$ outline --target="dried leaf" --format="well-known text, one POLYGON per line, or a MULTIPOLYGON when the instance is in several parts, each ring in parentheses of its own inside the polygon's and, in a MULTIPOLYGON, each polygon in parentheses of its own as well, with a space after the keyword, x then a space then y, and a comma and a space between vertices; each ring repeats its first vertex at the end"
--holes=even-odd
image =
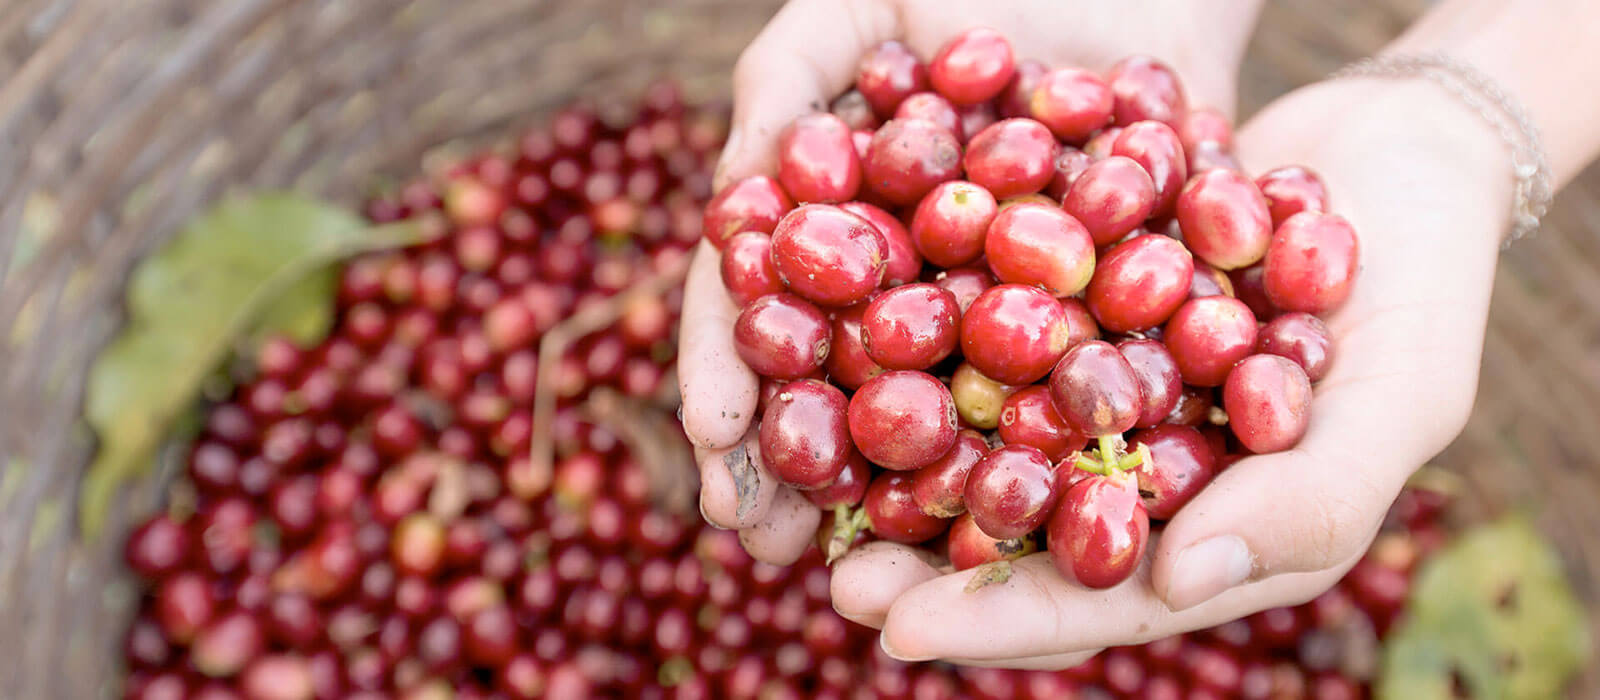
POLYGON ((79 501, 80 527, 88 536, 97 533, 112 496, 125 479, 150 469, 154 452, 180 416, 193 404, 205 379, 223 361, 236 342, 252 333, 283 332, 306 344, 324 336, 332 318, 333 262, 362 251, 404 246, 424 239, 433 229, 415 222, 369 227, 348 211, 291 194, 269 194, 227 201, 194 220, 160 250, 143 260, 131 275, 128 292, 128 320, 122 331, 100 354, 89 374, 84 417, 99 436, 100 449, 86 476, 79 501))
POLYGON ((1012 563, 1008 560, 1002 560, 985 564, 974 569, 972 577, 964 588, 964 592, 969 594, 989 585, 1003 583, 1011 578, 1013 571, 1012 563))
POLYGON ((1591 644, 1585 622, 1588 618, 1564 577, 1557 554, 1530 523, 1519 517, 1510 517, 1467 533, 1425 565, 1416 580, 1407 604, 1407 617, 1387 641, 1375 697, 1401 699, 1453 698, 1458 685, 1474 698, 1507 698, 1511 700, 1558 697, 1589 654, 1591 644))

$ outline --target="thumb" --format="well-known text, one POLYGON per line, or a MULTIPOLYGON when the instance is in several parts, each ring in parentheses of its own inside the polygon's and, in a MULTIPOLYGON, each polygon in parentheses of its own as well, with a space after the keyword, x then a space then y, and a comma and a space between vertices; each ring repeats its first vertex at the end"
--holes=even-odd
POLYGON ((848 0, 794 0, 785 5, 740 56, 733 73, 734 107, 731 129, 714 180, 717 190, 747 176, 776 173, 776 143, 781 130, 798 115, 827 110, 829 101, 852 83, 860 54, 873 45, 895 37, 899 28, 897 13, 887 0, 852 2, 848 0))
POLYGON ((1397 351, 1417 331, 1427 332, 1428 320, 1397 313, 1357 325, 1336 342, 1345 355, 1338 360, 1333 373, 1317 386, 1309 429, 1301 443, 1289 451, 1246 458, 1224 471, 1169 522, 1156 549, 1152 572, 1153 590, 1175 611, 1192 607, 1244 583, 1286 573, 1309 573, 1349 564, 1369 545, 1386 511, 1411 473, 1446 444, 1466 421, 1461 406, 1471 406, 1474 367, 1465 362, 1441 362, 1425 353, 1397 351))

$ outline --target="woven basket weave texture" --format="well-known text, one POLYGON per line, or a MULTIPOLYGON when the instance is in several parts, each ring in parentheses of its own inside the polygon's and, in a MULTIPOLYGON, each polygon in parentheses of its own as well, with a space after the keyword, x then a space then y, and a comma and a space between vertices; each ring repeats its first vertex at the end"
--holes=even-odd
MULTIPOLYGON (((290 187, 352 204, 380 177, 411 174, 444 144, 478 144, 582 95, 631 95, 659 74, 679 77, 693 98, 725 98, 731 63, 779 3, 706 0, 10 0, 0 4, 0 247, 0 698, 91 698, 114 690, 121 637, 135 595, 120 567, 120 537, 127 523, 156 507, 167 473, 126 489, 100 541, 82 543, 71 528, 75 492, 94 443, 79 419, 85 369, 119 322, 121 287, 132 264, 203 207, 232 191, 290 187)), ((1561 547, 1577 584, 1592 606, 1600 594, 1600 473, 1600 386, 1600 171, 1592 169, 1560 195, 1542 233, 1505 254, 1496 287, 1478 400, 1469 428, 1435 463, 1462 475, 1467 518, 1530 506, 1561 547)), ((1289 0, 1268 5, 1244 67, 1242 114, 1383 44, 1427 6, 1425 0, 1289 0)))

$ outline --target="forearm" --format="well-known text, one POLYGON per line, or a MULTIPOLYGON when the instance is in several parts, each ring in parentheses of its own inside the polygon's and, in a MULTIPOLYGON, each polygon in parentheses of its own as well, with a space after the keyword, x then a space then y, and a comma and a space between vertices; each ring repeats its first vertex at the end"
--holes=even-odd
POLYGON ((1439 52, 1469 62, 1493 78, 1528 111, 1543 140, 1557 187, 1571 179, 1600 153, 1600 51, 1595 32, 1600 25, 1600 4, 1589 0, 1443 0, 1386 49, 1386 53, 1439 52))

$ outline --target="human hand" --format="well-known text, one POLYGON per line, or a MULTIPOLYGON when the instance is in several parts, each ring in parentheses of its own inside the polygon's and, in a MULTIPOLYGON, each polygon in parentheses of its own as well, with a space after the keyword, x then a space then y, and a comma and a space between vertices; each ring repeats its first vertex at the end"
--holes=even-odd
MULTIPOLYGON (((734 120, 717 174, 717 187, 756 174, 775 172, 777 134, 795 117, 821 108, 852 83, 860 55, 885 40, 899 39, 926 60, 950 37, 977 25, 996 29, 1011 39, 1017 59, 1032 58, 1053 66, 1078 66, 1103 72, 1119 59, 1134 54, 1152 55, 1172 65, 1183 78, 1189 103, 1231 112, 1238 65, 1259 4, 1257 0, 1204 7, 1179 0, 1146 0, 1122 3, 1063 3, 1038 0, 1003 4, 925 0, 795 0, 784 7, 742 55, 734 72, 734 120)), ((754 557, 773 563, 790 564, 808 545, 821 516, 804 497, 778 485, 761 464, 752 425, 759 391, 758 377, 740 361, 730 331, 738 312, 721 283, 717 251, 703 242, 689 274, 682 319, 679 368, 683 423, 701 461, 701 511, 713 525, 741 529, 741 539, 754 557)))
POLYGON ((1246 458, 1222 473, 1164 527, 1136 576, 1109 590, 1090 590, 1062 578, 1044 552, 1018 560, 1011 580, 965 593, 971 572, 947 573, 912 549, 873 542, 848 555, 835 567, 832 590, 835 607, 848 618, 883 629, 882 644, 894 656, 909 660, 942 658, 966 664, 1058 669, 1080 663, 1103 647, 1138 643, 1223 622, 1265 608, 1302 603, 1330 587, 1360 558, 1406 478, 1462 430, 1472 405, 1500 235, 1508 219, 1511 197, 1508 158, 1496 135, 1450 95, 1427 81, 1345 80, 1311 87, 1285 97, 1238 132, 1237 153, 1252 174, 1284 164, 1305 164, 1322 175, 1332 194, 1332 209, 1350 220, 1360 235, 1362 266, 1350 300, 1327 320, 1337 348, 1331 372, 1316 387, 1311 425, 1301 444, 1286 452, 1246 458))

